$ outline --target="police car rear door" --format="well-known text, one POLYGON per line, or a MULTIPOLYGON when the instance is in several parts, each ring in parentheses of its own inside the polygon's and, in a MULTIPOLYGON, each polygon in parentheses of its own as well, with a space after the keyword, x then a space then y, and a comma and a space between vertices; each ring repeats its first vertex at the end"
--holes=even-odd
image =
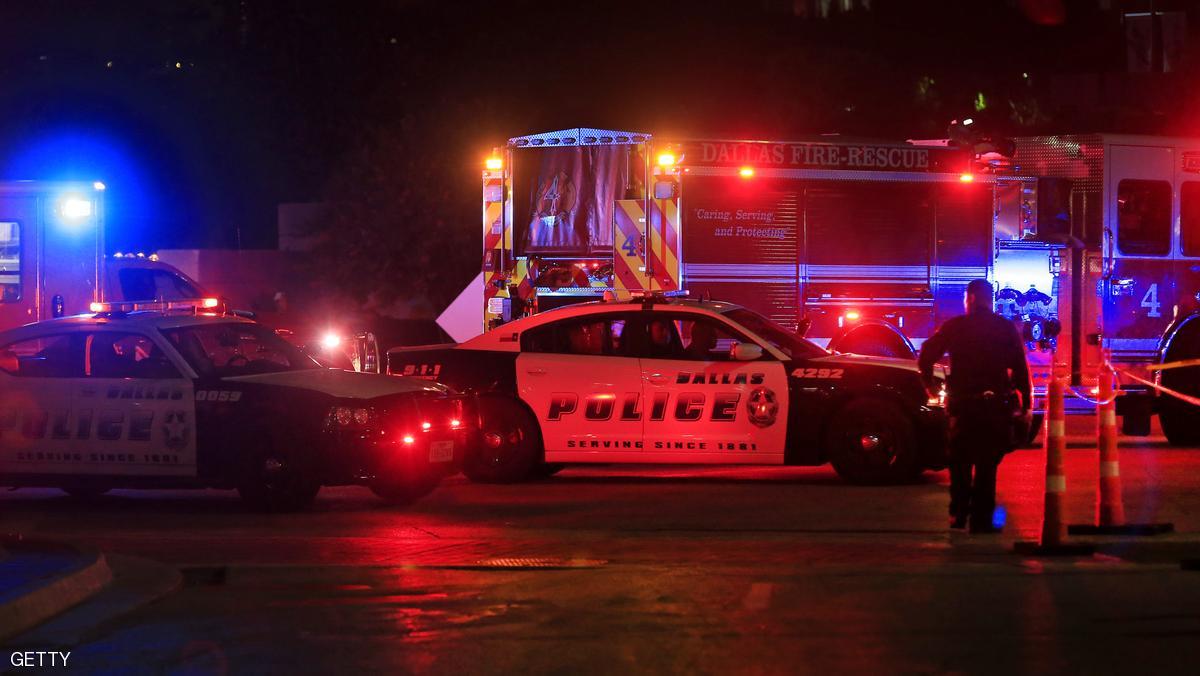
POLYGON ((783 364, 766 351, 757 359, 738 361, 731 352, 735 343, 753 343, 739 329, 708 313, 661 310, 648 314, 643 341, 641 367, 644 386, 646 415, 645 432, 646 461, 670 462, 705 462, 782 463, 786 439, 788 402, 787 375, 783 364))
POLYGON ((639 359, 628 352, 627 331, 632 322, 630 313, 601 313, 567 318, 523 332, 521 339, 521 353, 515 362, 519 397, 530 406, 539 420, 547 462, 633 461, 639 458, 642 450, 642 390, 639 359))
POLYGON ((196 459, 191 382, 185 379, 149 337, 136 333, 113 331, 82 332, 76 331, 25 339, 0 348, 0 466, 0 474, 142 476, 194 476, 196 459))
POLYGON ((125 475, 187 477, 195 476, 197 463, 194 395, 192 381, 183 376, 175 360, 150 336, 135 332, 95 331, 87 334, 85 341, 85 378, 75 392, 76 418, 93 417, 94 439, 89 443, 98 461, 103 465, 125 475))

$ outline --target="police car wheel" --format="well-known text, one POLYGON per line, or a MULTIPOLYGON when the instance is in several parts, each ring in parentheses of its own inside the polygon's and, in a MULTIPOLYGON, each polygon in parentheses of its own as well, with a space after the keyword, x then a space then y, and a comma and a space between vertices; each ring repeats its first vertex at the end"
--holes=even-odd
POLYGON ((441 477, 436 474, 429 473, 419 476, 410 477, 403 479, 393 479, 373 482, 369 487, 376 496, 394 506, 408 505, 430 493, 440 484, 441 477))
POLYGON ((525 409, 515 402, 497 398, 484 398, 479 401, 479 412, 482 425, 478 442, 464 457, 463 472, 472 481, 482 483, 515 483, 531 478, 543 457, 540 433, 535 419, 525 409))
POLYGON ((244 502, 255 509, 272 512, 287 512, 301 510, 311 505, 320 489, 320 483, 311 478, 300 468, 285 459, 278 458, 271 454, 258 454, 248 465, 237 487, 240 496, 244 502))
POLYGON ((62 486, 61 489, 68 495, 73 498, 81 500, 93 499, 103 495, 112 489, 108 486, 97 484, 82 483, 62 486))
POLYGON ((923 471, 918 459, 916 439, 913 423, 894 403, 883 399, 863 398, 851 401, 836 412, 831 421, 826 438, 828 456, 836 472, 847 482, 857 484, 885 484, 911 482, 923 471))

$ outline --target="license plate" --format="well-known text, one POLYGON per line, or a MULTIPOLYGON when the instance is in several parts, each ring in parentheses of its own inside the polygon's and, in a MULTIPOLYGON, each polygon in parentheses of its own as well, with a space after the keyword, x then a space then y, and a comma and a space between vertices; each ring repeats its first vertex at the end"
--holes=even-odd
POLYGON ((430 462, 449 462, 454 460, 454 441, 436 441, 431 443, 429 450, 429 458, 430 462))

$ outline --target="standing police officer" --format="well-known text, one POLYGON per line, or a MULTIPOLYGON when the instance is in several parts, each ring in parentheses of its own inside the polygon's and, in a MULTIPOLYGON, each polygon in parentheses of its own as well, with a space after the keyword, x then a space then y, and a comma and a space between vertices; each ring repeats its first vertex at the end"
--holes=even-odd
POLYGON ((950 356, 950 369, 947 382, 948 410, 950 418, 951 528, 965 528, 969 517, 971 533, 996 532, 992 519, 995 504, 996 472, 1003 455, 1014 448, 1018 412, 1028 422, 1031 403, 1031 381, 1023 343, 1017 328, 1013 323, 993 312, 993 289, 988 281, 981 279, 969 282, 964 301, 966 314, 947 321, 923 344, 919 359, 920 370, 927 389, 934 389, 933 366, 947 351, 950 356))

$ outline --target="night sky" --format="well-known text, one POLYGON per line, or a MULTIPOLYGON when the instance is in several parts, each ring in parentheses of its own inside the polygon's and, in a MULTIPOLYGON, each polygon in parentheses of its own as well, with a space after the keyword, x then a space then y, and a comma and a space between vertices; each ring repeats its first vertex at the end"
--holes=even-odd
MULTIPOLYGON (((994 135, 1060 131, 1200 132, 1200 106, 1192 84, 1200 74, 1200 14, 1189 8, 1188 48, 1167 73, 1129 73, 1120 9, 1136 10, 1146 3, 1042 0, 955 2, 872 1, 868 10, 813 17, 815 2, 780 0, 579 3, 530 0, 488 3, 409 1, 339 3, 208 0, 76 2, 47 0, 6 4, 0 11, 0 174, 5 178, 103 179, 109 186, 109 244, 113 250, 208 247, 274 247, 277 202, 321 201, 354 206, 341 219, 362 228, 361 246, 339 251, 349 258, 383 250, 419 263, 437 259, 455 280, 477 268, 478 172, 483 155, 510 136, 570 126, 613 127, 670 135, 782 138, 834 132, 888 138, 943 136, 949 120, 971 116, 994 135), (464 250, 447 257, 430 248, 430 241, 464 250)), ((1161 0, 1160 11, 1193 5, 1161 0)))

